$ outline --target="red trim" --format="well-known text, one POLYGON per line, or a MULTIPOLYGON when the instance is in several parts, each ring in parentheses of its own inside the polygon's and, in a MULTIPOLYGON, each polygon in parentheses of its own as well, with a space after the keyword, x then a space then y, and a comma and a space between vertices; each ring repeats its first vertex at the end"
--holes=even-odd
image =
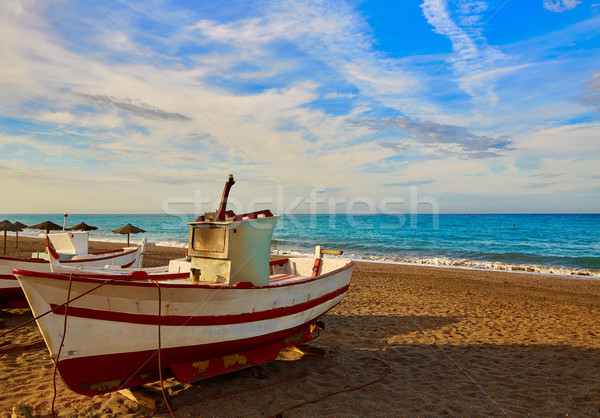
MULTIPOLYGON (((49 278, 57 280, 68 280, 72 275, 73 281, 98 284, 102 281, 121 279, 118 283, 119 285, 140 284, 147 284, 151 287, 156 287, 155 283, 147 283, 148 280, 159 280, 184 279, 189 277, 189 272, 177 273, 163 273, 149 274, 143 270, 139 271, 140 274, 131 274, 139 272, 131 272, 127 275, 123 274, 81 273, 55 273, 37 272, 18 269, 14 269, 12 274, 30 277, 34 277, 49 278)), ((165 283, 161 287, 173 286, 173 285, 165 283)))
POLYGON ((61 261, 61 264, 68 264, 70 263, 77 264, 82 262, 97 261, 112 259, 122 256, 127 255, 129 255, 138 251, 139 250, 135 249, 126 252, 122 250, 118 250, 123 252, 119 254, 115 254, 110 256, 94 258, 90 257, 91 258, 85 258, 85 256, 80 256, 83 257, 78 259, 72 260, 67 260, 61 261))
POLYGON ((0 305, 8 303, 11 307, 18 308, 29 308, 26 298, 21 288, 22 287, 11 287, 7 288, 0 288, 0 305))
POLYGON ((249 213, 238 215, 235 216, 234 221, 238 221, 247 220, 257 219, 261 213, 266 218, 270 217, 274 217, 271 211, 267 209, 265 210, 257 211, 249 213))
MULTIPOLYGON (((263 311, 239 314, 215 316, 181 316, 169 315, 160 317, 160 322, 162 326, 207 326, 226 325, 259 321, 278 318, 295 314, 309 309, 324 303, 345 293, 349 288, 349 284, 335 291, 310 301, 290 306, 263 311)), ((134 314, 68 306, 68 316, 109 321, 148 325, 157 325, 159 317, 155 315, 134 314)), ((55 309, 53 313, 59 315, 65 315, 65 307, 54 304, 50 304, 51 309, 55 309)))
POLYGON ((127 268, 133 265, 137 260, 138 259, 135 259, 133 260, 129 263, 122 265, 121 264, 121 268, 127 268))
POLYGON ((49 263, 49 261, 45 259, 39 258, 20 258, 14 257, 0 256, 0 260, 14 261, 25 262, 45 263, 49 263))
POLYGON ((234 283, 233 287, 235 288, 242 289, 254 289, 255 287, 255 285, 251 282, 244 281, 242 282, 238 282, 234 283))
MULTIPOLYGON (((15 269, 12 273, 16 275, 49 278, 68 281, 71 279, 75 282, 94 283, 98 284, 98 279, 107 280, 115 279, 114 284, 127 286, 152 287, 156 287, 155 283, 150 283, 146 281, 136 281, 132 280, 126 276, 110 274, 63 274, 55 273, 37 272, 20 269, 15 269)), ((185 284, 167 283, 161 283, 161 288, 197 288, 214 289, 216 288, 226 290, 239 291, 244 290, 222 285, 185 284)), ((352 267, 355 263, 351 260, 349 263, 337 269, 314 278, 308 278, 304 280, 278 284, 272 287, 281 287, 290 286, 307 283, 327 277, 352 267)), ((179 277, 183 278, 189 276, 189 273, 171 273, 163 275, 151 275, 152 279, 159 280, 179 277)), ((256 289, 261 289, 271 287, 271 285, 266 286, 256 287, 256 289)))
POLYGON ((56 250, 49 245, 46 245, 46 248, 50 254, 50 256, 57 260, 60 258, 59 254, 55 251, 56 250))
POLYGON ((282 259, 274 260, 270 260, 269 263, 270 267, 271 266, 283 265, 289 262, 289 258, 284 258, 282 259))
POLYGON ((14 274, 4 275, 5 274, 0 274, 0 280, 17 280, 14 274))
POLYGON ((88 254, 92 255, 96 255, 109 254, 113 253, 124 252, 125 250, 125 248, 118 248, 120 249, 113 250, 101 251, 95 252, 91 252, 88 254))

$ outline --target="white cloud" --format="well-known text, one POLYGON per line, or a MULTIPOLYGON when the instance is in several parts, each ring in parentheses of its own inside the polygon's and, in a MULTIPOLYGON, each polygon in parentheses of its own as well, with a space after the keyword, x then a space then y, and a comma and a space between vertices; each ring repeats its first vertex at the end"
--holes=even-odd
POLYGON ((543 0, 543 7, 549 11, 561 13, 561 12, 575 8, 575 7, 582 2, 579 0, 543 0))
MULTIPOLYGON (((421 120, 404 128, 412 137, 405 149, 377 146, 395 139, 388 131, 375 134, 371 126, 353 125, 347 121, 390 116, 410 99, 424 73, 441 58, 420 54, 413 59, 394 59, 377 50, 373 31, 352 4, 320 2, 301 3, 289 1, 254 10, 250 17, 240 12, 233 20, 178 9, 164 19, 152 3, 140 14, 121 1, 117 5, 127 10, 111 10, 121 27, 153 58, 149 59, 97 9, 80 20, 61 16, 58 28, 53 9, 43 9, 43 4, 12 2, 0 12, 0 115, 9 121, 0 140, 0 147, 13 153, 14 160, 0 160, 0 168, 27 193, 35 193, 35 177, 40 175, 34 155, 42 158, 50 179, 42 197, 49 200, 68 188, 89 198, 89 210, 110 210, 110 190, 102 184, 113 184, 118 201, 147 190, 153 192, 139 199, 145 210, 156 211, 161 197, 189 193, 193 184, 217 179, 216 195, 220 195, 221 173, 233 171, 239 179, 257 179, 263 186, 281 184, 303 191, 314 185, 343 188, 346 196, 381 193, 371 186, 387 178, 409 175, 407 179, 442 193, 444 188, 469 191, 468 183, 461 183, 474 172, 489 172, 489 160, 499 161, 508 168, 501 179, 477 179, 478 192, 501 185, 507 179, 518 183, 518 170, 513 159, 538 153, 549 161, 569 154, 568 147, 553 145, 557 152, 544 153, 544 141, 558 141, 561 135, 574 138, 574 152, 584 157, 584 129, 539 128, 529 137, 522 133, 550 118, 577 117, 585 106, 556 101, 523 109, 500 102, 495 112, 457 106, 424 94, 409 103, 412 121, 421 120), (152 24, 137 26, 143 19, 154 19, 150 23, 170 26, 168 35, 155 30, 152 24), (68 180, 73 176, 95 187, 97 196, 68 180), (506 135, 514 136, 518 151, 502 147, 506 135), (321 103, 324 97, 340 107, 332 111, 321 103), (26 135, 5 132, 18 125, 26 135), (81 30, 81 39, 69 37, 81 30), (423 155, 437 159, 424 162, 423 155), (465 155, 482 158, 464 160, 465 155)), ((426 0, 423 11, 435 31, 450 40, 455 54, 451 63, 455 79, 473 98, 495 103, 495 85, 509 75, 520 75, 527 64, 498 64, 502 55, 472 31, 488 8, 483 1, 460 1, 452 14, 442 1, 426 0)), ((433 94, 462 95, 443 73, 432 82, 433 94)), ((537 174, 559 175, 543 162, 550 172, 537 174)), ((550 182, 549 177, 539 177, 539 183, 550 182)), ((596 85, 593 78, 589 85, 591 93, 596 85)), ((577 164, 571 156, 569 167, 577 164)))
POLYGON ((68 112, 44 112, 39 115, 39 120, 49 122, 60 124, 70 124, 74 123, 77 119, 72 113, 68 112))
POLYGON ((521 153, 529 156, 544 157, 550 157, 558 159, 564 158, 565 159, 577 157, 581 159, 593 159, 600 155, 600 141, 597 140, 600 129, 600 122, 591 122, 589 123, 583 123, 543 128, 527 135, 519 140, 518 145, 521 153))

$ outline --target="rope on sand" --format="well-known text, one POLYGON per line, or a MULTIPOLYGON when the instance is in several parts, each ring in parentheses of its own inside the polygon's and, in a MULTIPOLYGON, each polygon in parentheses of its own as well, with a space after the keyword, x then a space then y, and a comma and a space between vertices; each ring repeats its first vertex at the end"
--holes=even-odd
POLYGON ((392 370, 390 366, 381 360, 376 358, 371 357, 359 358, 359 360, 374 360, 382 364, 387 368, 383 375, 376 379, 357 386, 336 391, 329 393, 318 398, 300 403, 287 408, 277 413, 270 416, 269 418, 277 418, 282 417, 284 413, 289 412, 289 411, 308 404, 316 403, 329 397, 341 393, 355 391, 378 382, 384 379, 392 370))
MULTIPOLYGON (((332 364, 321 368, 307 370, 296 376, 290 378, 284 379, 274 382, 254 387, 226 393, 224 394, 212 396, 186 402, 176 407, 175 410, 185 407, 195 405, 200 403, 209 401, 216 400, 241 394, 248 392, 256 391, 288 382, 299 379, 306 376, 311 373, 316 372, 323 371, 340 365, 337 363, 332 364)), ((154 412, 159 413, 165 412, 164 408, 154 412)))

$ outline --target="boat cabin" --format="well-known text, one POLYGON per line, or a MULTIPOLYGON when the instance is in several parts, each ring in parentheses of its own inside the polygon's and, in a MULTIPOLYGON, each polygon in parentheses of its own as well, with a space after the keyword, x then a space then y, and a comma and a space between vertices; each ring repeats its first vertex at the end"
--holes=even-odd
POLYGON ((190 223, 188 255, 191 259, 191 276, 194 282, 201 283, 220 283, 231 286, 249 286, 250 282, 254 287, 269 286, 269 260, 272 235, 279 216, 274 216, 269 210, 265 210, 237 216, 229 211, 224 220, 216 219, 214 213, 208 213, 200 217, 195 221, 190 223))
MULTIPOLYGON (((89 233, 87 232, 72 232, 51 233, 47 235, 54 248, 60 256, 60 260, 68 260, 77 255, 88 255, 89 233)), ((32 253, 32 257, 37 258, 49 259, 48 253, 36 252, 32 253)))

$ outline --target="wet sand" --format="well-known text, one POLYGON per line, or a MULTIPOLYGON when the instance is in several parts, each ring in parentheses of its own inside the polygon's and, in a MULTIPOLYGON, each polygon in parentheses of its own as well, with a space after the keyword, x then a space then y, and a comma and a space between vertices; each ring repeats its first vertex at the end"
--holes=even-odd
MULTIPOLYGON (((285 412, 284 416, 563 416, 597 416, 600 412, 600 281, 517 273, 368 263, 357 263, 350 289, 342 303, 322 318, 327 327, 311 345, 331 350, 331 356, 324 358, 284 352, 278 360, 254 368, 184 386, 171 378, 165 381, 177 417, 200 416, 271 416, 299 404, 324 398, 285 412), (355 388, 383 377, 389 365, 393 371, 378 382, 353 390, 326 396, 332 393, 355 388)), ((0 349, 0 373, 2 380, 0 395, 0 417, 9 416, 13 406, 27 404, 36 416, 50 416, 53 393, 53 365, 44 346, 18 351, 11 349, 41 342, 41 336, 33 323, 0 340, 11 342, 0 349)), ((72 393, 57 376, 56 410, 59 416, 149 416, 152 411, 115 393, 90 398, 72 393)), ((149 266, 166 264, 169 259, 183 256, 185 250, 150 246, 144 264, 149 266)), ((26 255, 43 249, 43 240, 19 237, 19 254, 14 250, 14 237, 8 237, 7 255, 26 255)), ((2 310, 2 317, 11 328, 31 318, 28 310, 2 310)), ((106 250, 119 245, 93 242, 89 250, 106 250)))

